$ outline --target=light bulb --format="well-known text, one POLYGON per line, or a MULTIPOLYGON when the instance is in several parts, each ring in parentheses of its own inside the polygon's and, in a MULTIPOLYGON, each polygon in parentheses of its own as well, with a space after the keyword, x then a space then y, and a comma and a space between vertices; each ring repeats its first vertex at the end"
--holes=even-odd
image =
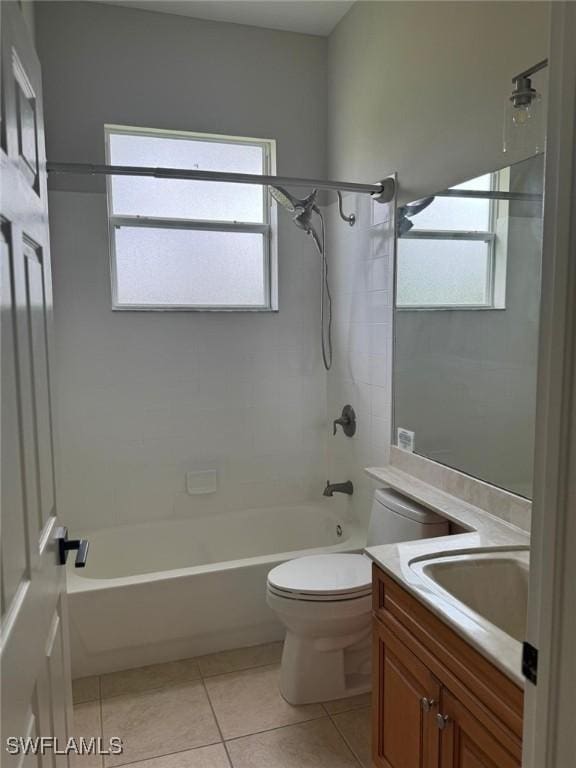
POLYGON ((540 94, 534 91, 529 102, 516 106, 512 98, 506 105, 504 123, 503 152, 512 151, 522 157, 541 152, 544 147, 544 133, 542 121, 542 100, 540 94))

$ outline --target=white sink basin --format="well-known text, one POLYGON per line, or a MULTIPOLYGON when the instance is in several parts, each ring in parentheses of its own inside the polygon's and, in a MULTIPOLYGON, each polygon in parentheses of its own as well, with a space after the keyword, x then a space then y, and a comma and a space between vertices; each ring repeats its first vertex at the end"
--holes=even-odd
POLYGON ((529 554, 527 550, 509 550, 494 552, 473 552, 414 561, 409 566, 437 593, 455 603, 466 614, 487 629, 493 626, 518 642, 525 640, 528 592, 529 554))

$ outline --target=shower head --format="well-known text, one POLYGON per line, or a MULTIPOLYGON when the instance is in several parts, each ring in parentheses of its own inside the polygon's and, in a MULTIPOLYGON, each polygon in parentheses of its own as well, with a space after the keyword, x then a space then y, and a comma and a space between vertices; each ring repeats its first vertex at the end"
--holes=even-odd
POLYGON ((322 253, 322 249, 319 237, 312 223, 312 213, 319 213, 319 209, 316 204, 317 192, 315 188, 305 199, 300 199, 295 197, 283 187, 269 186, 270 193, 274 199, 288 211, 291 213, 294 223, 312 237, 319 252, 322 253))
POLYGON ((413 228, 414 224, 410 219, 418 214, 430 205, 434 201, 435 197, 428 197, 406 204, 398 209, 397 223, 398 231, 398 235, 401 236, 409 231, 413 228))
POLYGON ((304 205, 304 201, 299 200, 290 194, 285 188, 270 186, 269 189, 271 195, 277 203, 278 203, 291 213, 294 213, 297 207, 304 205))

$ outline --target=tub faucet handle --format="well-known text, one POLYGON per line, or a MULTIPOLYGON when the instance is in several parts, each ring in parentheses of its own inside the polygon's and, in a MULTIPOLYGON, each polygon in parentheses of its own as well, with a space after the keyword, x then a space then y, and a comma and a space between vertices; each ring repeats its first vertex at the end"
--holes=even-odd
POLYGON ((348 404, 344 406, 340 417, 333 421, 333 435, 336 435, 338 424, 342 427, 343 431, 346 436, 351 437, 356 433, 356 416, 352 406, 348 404))

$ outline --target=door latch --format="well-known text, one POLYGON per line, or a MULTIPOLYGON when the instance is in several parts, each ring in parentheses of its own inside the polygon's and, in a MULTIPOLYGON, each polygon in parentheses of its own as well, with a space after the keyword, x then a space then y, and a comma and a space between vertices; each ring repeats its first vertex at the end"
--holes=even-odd
POLYGON ((58 542, 58 561, 60 565, 65 565, 67 561, 68 552, 75 549, 77 552, 75 563, 75 568, 85 568, 89 546, 89 541, 86 539, 68 539, 68 529, 63 526, 57 528, 54 539, 58 542))

